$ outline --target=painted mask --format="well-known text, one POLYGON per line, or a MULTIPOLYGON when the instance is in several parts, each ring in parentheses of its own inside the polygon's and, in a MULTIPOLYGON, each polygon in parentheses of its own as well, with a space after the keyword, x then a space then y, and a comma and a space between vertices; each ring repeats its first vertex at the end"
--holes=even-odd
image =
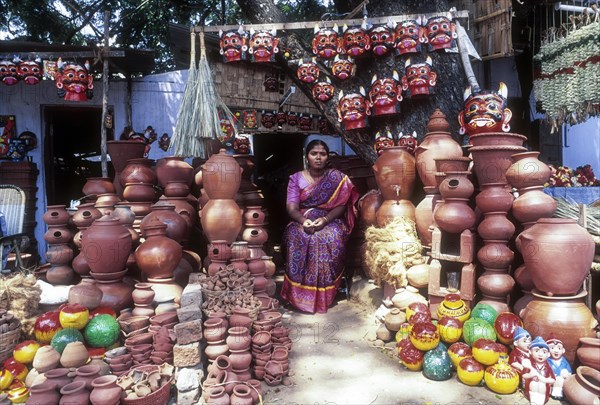
POLYGON ((238 61, 246 59, 246 53, 248 49, 247 38, 246 33, 240 25, 239 30, 233 30, 225 32, 219 30, 220 43, 219 41, 220 49, 220 54, 223 55, 223 60, 225 63, 238 61))
POLYGON ((421 24, 421 19, 416 20, 406 20, 399 23, 395 29, 395 46, 398 54, 419 53, 421 52, 421 44, 427 40, 424 35, 425 31, 421 24))
POLYGON ((345 96, 342 90, 338 96, 338 121, 342 123, 343 128, 346 130, 352 130, 364 128, 368 126, 368 115, 370 115, 370 111, 367 100, 365 97, 366 94, 364 89, 361 85, 360 89, 360 93, 351 93, 345 96))
POLYGON ((256 63, 269 62, 275 62, 275 56, 279 51, 278 45, 279 43, 279 38, 275 37, 276 33, 276 29, 270 32, 266 31, 257 31, 251 30, 250 33, 249 52, 251 55, 251 61, 256 63))
POLYGON ((416 132, 413 131, 412 135, 410 134, 403 134, 401 131, 400 133, 397 144, 399 146, 405 147, 413 156, 418 145, 418 141, 416 132))
POLYGON ((312 89, 312 94, 314 99, 319 101, 326 102, 330 100, 333 97, 335 89, 328 77, 324 81, 316 82, 312 89))
POLYGON ((64 63, 59 58, 58 65, 59 68, 55 78, 59 96, 64 96, 65 101, 87 101, 93 97, 93 77, 89 73, 89 63, 87 60, 83 66, 75 63, 66 62, 64 63))
POLYGON ((258 128, 257 111, 255 110, 245 110, 247 111, 243 111, 243 122, 244 128, 249 129, 254 129, 258 128))
POLYGON ((395 44, 395 34, 393 28, 394 24, 390 21, 388 24, 384 25, 375 26, 369 30, 369 35, 371 44, 372 52, 377 56, 382 56, 387 54, 390 50, 394 48, 395 44))
POLYGON ((307 61, 301 61, 298 67, 297 72, 297 76, 300 81, 307 83, 313 83, 317 81, 320 74, 320 70, 316 62, 316 58, 311 59, 313 60, 307 61))
POLYGON ((332 65, 332 74, 337 78, 341 80, 345 80, 349 78, 354 77, 356 70, 356 66, 353 59, 351 57, 343 58, 336 56, 332 65))
POLYGON ((314 37, 312 41, 312 52, 317 56, 326 59, 334 58, 338 53, 338 44, 339 40, 338 35, 338 26, 334 24, 333 28, 325 28, 319 29, 318 25, 315 25, 314 32, 314 37))
POLYGON ((507 108, 507 86, 502 82, 500 82, 498 91, 481 91, 477 93, 472 93, 469 85, 464 94, 464 108, 459 114, 458 118, 460 125, 459 133, 471 135, 480 133, 499 132, 508 132, 510 128, 509 122, 512 116, 511 110, 507 108))
POLYGON ((400 103, 402 100, 402 89, 398 73, 395 70, 391 78, 384 78, 378 79, 376 74, 372 77, 371 88, 369 92, 369 106, 371 107, 373 116, 378 116, 396 114, 400 112, 400 103))
POLYGON ((221 132, 219 135, 219 140, 224 146, 228 147, 232 147, 233 139, 235 134, 235 130, 234 126, 230 120, 225 118, 221 118, 220 121, 221 132))
POLYGON ((287 117, 287 124, 293 127, 297 126, 299 121, 299 117, 297 113, 293 112, 288 112, 287 117))
POLYGON ((439 17, 433 17, 427 20, 425 31, 425 36, 428 43, 429 51, 434 51, 442 49, 448 49, 456 47, 456 40, 457 36, 455 24, 446 17, 441 16, 439 17))
POLYGON ((239 136, 237 137, 236 137, 233 143, 233 147, 234 151, 238 154, 249 154, 250 152, 250 142, 248 137, 246 136, 239 136))
POLYGON ((366 23, 363 22, 363 26, 348 28, 345 24, 343 28, 343 34, 340 46, 339 53, 343 53, 355 58, 365 54, 371 47, 370 38, 366 31, 366 23))
POLYGON ((261 114, 261 124, 266 128, 271 128, 276 125, 276 121, 275 114, 272 112, 266 112, 263 110, 261 114))
POLYGON ((390 131, 386 131, 383 135, 381 132, 377 132, 375 136, 374 148, 378 156, 382 154, 384 150, 394 146, 394 140, 390 131))
POLYGON ((27 148, 26 141, 21 139, 11 139, 9 143, 8 154, 7 152, 7 157, 11 159, 12 161, 17 162, 23 161, 27 155, 27 148))
POLYGON ((319 117, 318 124, 318 129, 320 133, 325 135, 334 133, 334 130, 332 126, 329 122, 326 117, 319 117))
POLYGON ((17 84, 19 79, 18 71, 18 67, 16 63, 10 60, 2 60, 0 63, 0 79, 2 83, 9 86, 17 84))
POLYGON ((298 126, 300 130, 306 131, 310 131, 312 128, 312 121, 313 123, 312 115, 306 116, 301 114, 299 118, 299 121, 298 126))
POLYGON ((27 85, 34 85, 39 83, 43 77, 43 73, 42 62, 39 58, 35 60, 22 61, 19 65, 18 71, 20 79, 24 81, 27 85))
POLYGON ((279 81, 276 75, 267 75, 263 83, 266 92, 275 92, 279 91, 279 81))
POLYGON ((287 113, 282 111, 278 112, 277 112, 275 117, 277 125, 280 126, 282 126, 287 123, 287 113))
POLYGON ((428 56, 425 63, 412 64, 410 58, 408 58, 405 64, 405 74, 402 78, 402 89, 405 91, 408 98, 423 97, 434 93, 434 86, 436 85, 437 75, 432 69, 432 59, 428 56))
POLYGON ((168 134, 167 133, 163 133, 161 137, 160 137, 158 141, 159 147, 161 150, 166 151, 169 149, 170 145, 170 138, 168 134))

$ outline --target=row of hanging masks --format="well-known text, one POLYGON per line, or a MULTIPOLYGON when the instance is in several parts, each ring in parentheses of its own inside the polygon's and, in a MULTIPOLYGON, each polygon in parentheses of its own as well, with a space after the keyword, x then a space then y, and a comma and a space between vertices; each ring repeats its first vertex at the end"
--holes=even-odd
POLYGON ((18 57, 15 57, 11 60, 8 59, 4 60, 0 60, 0 81, 5 85, 11 86, 16 84, 21 81, 28 85, 34 85, 39 83, 43 77, 43 64, 41 58, 22 60, 18 57))

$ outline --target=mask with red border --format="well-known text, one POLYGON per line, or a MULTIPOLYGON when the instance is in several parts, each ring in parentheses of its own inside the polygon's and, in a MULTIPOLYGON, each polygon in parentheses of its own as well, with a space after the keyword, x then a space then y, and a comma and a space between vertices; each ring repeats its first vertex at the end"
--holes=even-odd
POLYGON ((346 54, 351 57, 356 58, 365 55, 371 48, 370 38, 367 32, 367 22, 363 20, 363 24, 359 27, 348 28, 345 24, 342 30, 343 33, 338 52, 342 54, 346 54))
POLYGON ((395 28, 395 46, 398 54, 401 55, 413 53, 420 53, 422 48, 422 44, 426 42, 425 29, 421 24, 421 19, 418 18, 413 20, 406 20, 399 23, 395 28))
POLYGON ((456 32, 456 26, 449 18, 442 16, 438 16, 436 17, 432 17, 428 19, 425 25, 425 37, 427 41, 429 51, 435 51, 445 49, 451 49, 456 47, 456 39, 458 36, 456 32))
POLYGON ((274 113, 272 112, 267 112, 263 110, 261 114, 261 124, 266 128, 271 128, 275 126, 276 122, 276 118, 274 113))
POLYGON ((338 121, 341 122, 344 130, 352 130, 364 128, 368 126, 368 115, 370 115, 370 110, 366 96, 365 90, 361 85, 359 93, 350 93, 346 95, 341 90, 338 96, 338 121))
POLYGON ((251 55, 251 61, 256 63, 273 62, 275 61, 275 55, 280 52, 278 46, 279 44, 279 38, 276 37, 276 30, 268 31, 255 31, 251 28, 250 33, 249 47, 248 51, 251 55))
POLYGON ((459 133, 471 135, 482 133, 497 132, 506 132, 510 131, 510 127, 509 122, 512 117, 512 112, 507 106, 507 87, 504 82, 500 82, 498 92, 483 90, 476 93, 472 93, 471 86, 467 87, 464 94, 464 108, 459 114, 458 118, 460 126, 459 133))
POLYGON ((388 129, 385 133, 377 132, 375 136, 374 149, 378 156, 382 154, 384 150, 394 146, 395 145, 393 137, 390 131, 388 129))
POLYGON ((392 21, 388 21, 388 23, 384 25, 378 25, 371 28, 368 32, 370 38, 371 46, 372 51, 375 56, 383 56, 389 53, 394 48, 395 44, 395 34, 394 29, 395 25, 392 21))
POLYGON ((248 39, 247 34, 241 25, 238 30, 232 30, 224 32, 220 29, 219 33, 220 41, 219 40, 220 49, 220 53, 223 57, 223 61, 227 63, 246 60, 246 58, 248 47, 248 39))
POLYGON ((397 144, 398 146, 405 147, 413 156, 418 145, 417 132, 413 131, 412 135, 407 133, 408 134, 403 134, 403 132, 400 132, 400 133, 397 144))
POLYGON ((309 131, 312 129, 313 119, 312 115, 306 115, 300 114, 299 118, 298 127, 301 130, 305 131, 309 131))
POLYGON ((43 68, 42 61, 39 57, 33 60, 22 61, 19 65, 18 70, 19 78, 28 85, 36 85, 42 80, 43 76, 43 68))
POLYGON ((356 65, 354 61, 351 57, 340 57, 339 55, 335 57, 333 62, 331 66, 332 74, 337 78, 341 80, 346 80, 355 76, 356 70, 356 65))
POLYGON ((335 91, 335 87, 331 83, 330 79, 327 76, 324 81, 320 81, 315 84, 312 89, 312 94, 314 99, 322 102, 326 102, 330 100, 333 96, 335 91))
POLYGON ((0 80, 4 85, 11 86, 17 84, 19 80, 18 67, 17 62, 14 62, 20 60, 16 57, 15 60, 4 60, 0 61, 0 80))
POLYGON ((402 100, 402 87, 400 83, 400 79, 398 74, 394 69, 392 77, 386 77, 379 79, 376 74, 372 77, 371 86, 369 93, 369 105, 371 108, 371 115, 376 116, 391 115, 400 113, 400 103, 402 100))
POLYGON ((245 128, 250 129, 255 129, 258 127, 257 116, 257 111, 255 110, 245 110, 247 111, 243 111, 243 124, 245 128))
POLYGON ((250 142, 248 137, 246 136, 241 135, 236 137, 233 142, 233 150, 238 154, 249 154, 250 152, 250 142))
POLYGON ((88 61, 86 60, 83 66, 73 62, 63 62, 59 57, 58 64, 58 70, 55 76, 56 84, 59 96, 63 97, 67 101, 87 101, 93 97, 93 78, 89 73, 90 66, 88 61))
POLYGON ((405 63, 405 74, 402 78, 402 89, 405 91, 408 98, 421 98, 435 93, 434 88, 437 82, 437 73, 433 71, 431 57, 427 56, 425 63, 412 63, 410 58, 407 59, 405 63))
POLYGON ((333 28, 320 28, 315 24, 314 31, 314 37, 312 41, 312 51, 315 55, 324 59, 329 59, 334 58, 338 54, 339 30, 337 25, 334 25, 333 28))
POLYGON ((316 58, 312 58, 311 60, 305 61, 304 60, 300 61, 297 70, 297 76, 300 81, 307 83, 313 83, 317 81, 320 74, 320 70, 316 62, 316 58))

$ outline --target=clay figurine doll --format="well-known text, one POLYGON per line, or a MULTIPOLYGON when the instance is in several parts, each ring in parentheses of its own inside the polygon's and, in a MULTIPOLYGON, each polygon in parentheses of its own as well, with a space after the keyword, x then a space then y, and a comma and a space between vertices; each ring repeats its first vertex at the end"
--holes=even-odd
POLYGON ((552 337, 545 342, 549 345, 550 356, 547 360, 553 371, 556 379, 550 395, 555 399, 563 399, 563 385, 566 378, 573 373, 571 366, 565 357, 564 358, 565 349, 562 341, 556 338, 552 337))
POLYGON ((550 351, 549 347, 542 337, 538 336, 531 342, 530 349, 530 359, 525 359, 522 364, 526 371, 521 375, 525 383, 524 393, 531 404, 539 405, 543 405, 548 401, 551 389, 555 381, 555 376, 550 365, 547 361, 550 356, 550 351))
MULTIPOLYGON (((509 363, 512 367, 516 369, 521 378, 523 373, 524 372, 524 368, 522 364, 525 359, 529 359, 530 355, 529 350, 531 342, 531 335, 526 330, 521 327, 517 327, 513 335, 513 344, 514 348, 511 352, 509 356, 509 363)), ((521 385, 524 381, 521 379, 521 385)))

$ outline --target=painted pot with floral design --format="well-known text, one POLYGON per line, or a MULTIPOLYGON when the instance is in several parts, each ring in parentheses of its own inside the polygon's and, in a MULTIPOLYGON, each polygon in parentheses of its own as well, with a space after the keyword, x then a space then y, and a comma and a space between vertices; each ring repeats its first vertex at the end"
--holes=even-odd
POLYGON ((439 320, 445 316, 452 317, 457 319, 463 324, 469 317, 471 312, 469 307, 462 299, 459 294, 452 293, 446 295, 443 300, 440 304, 437 309, 437 315, 439 320))

